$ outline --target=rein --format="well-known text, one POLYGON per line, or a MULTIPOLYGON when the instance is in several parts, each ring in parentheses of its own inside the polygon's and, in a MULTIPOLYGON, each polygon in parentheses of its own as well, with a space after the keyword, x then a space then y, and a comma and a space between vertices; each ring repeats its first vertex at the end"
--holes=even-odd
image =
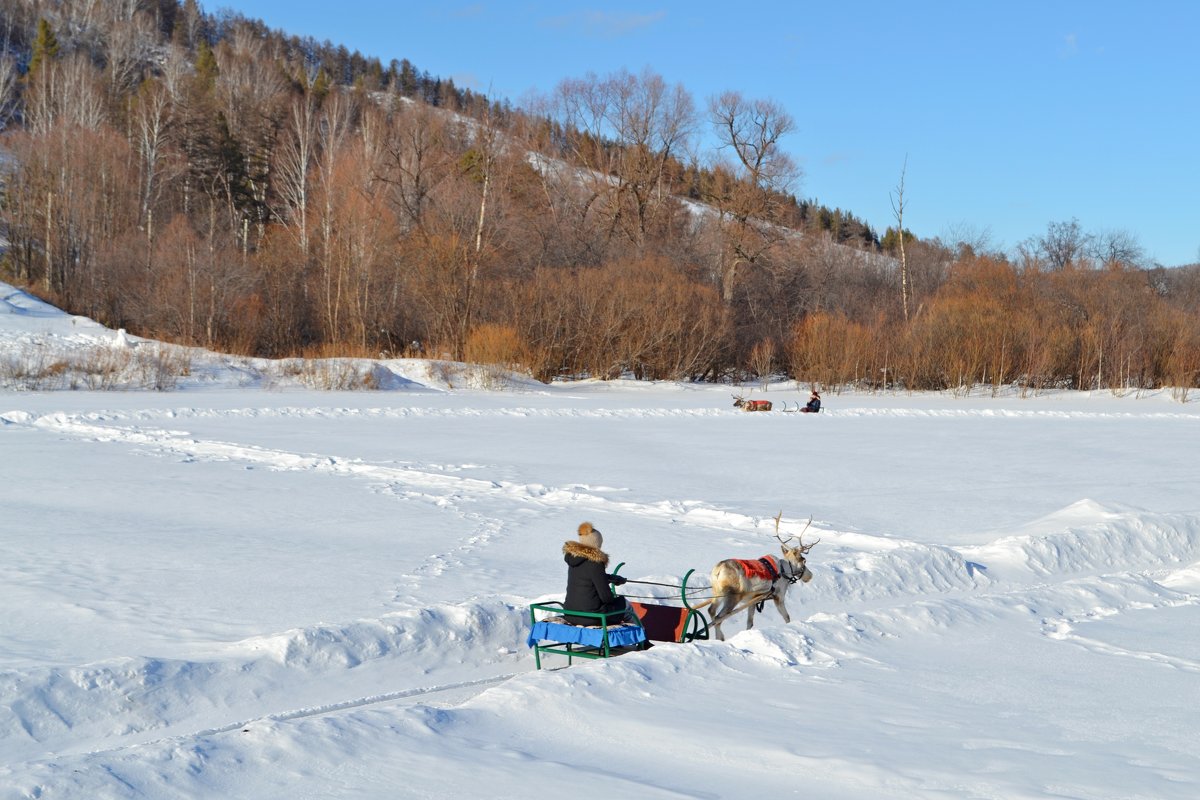
MULTIPOLYGON (((778 576, 772 581, 769 592, 755 604, 759 613, 763 610, 765 602, 775 596, 775 580, 783 579, 794 585, 799 580, 801 573, 793 572, 793 565, 785 559, 780 561, 780 568, 778 576)), ((707 589, 703 587, 685 589, 690 600, 704 600, 715 599, 715 595, 697 595, 707 589)), ((661 586, 676 589, 682 588, 677 584, 627 579, 624 583, 654 586, 661 586)), ((621 594, 625 598, 658 600, 665 599, 652 595, 641 595, 621 594)))
MULTIPOLYGON (((627 579, 626 584, 634 584, 669 587, 677 590, 681 589, 681 585, 668 583, 647 581, 642 581, 627 579)), ((686 594, 692 599, 713 599, 712 595, 702 596, 697 596, 697 593, 707 591, 705 587, 686 588, 686 594)), ((623 594, 624 597, 635 599, 645 599, 662 600, 663 598, 651 595, 637 595, 623 594)))

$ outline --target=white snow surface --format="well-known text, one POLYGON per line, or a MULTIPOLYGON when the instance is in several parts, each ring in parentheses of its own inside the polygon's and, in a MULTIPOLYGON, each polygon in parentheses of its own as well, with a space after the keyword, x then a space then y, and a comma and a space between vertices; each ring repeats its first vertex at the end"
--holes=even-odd
MULTIPOLYGON (((827 394, 821 415, 734 410, 729 386, 630 382, 511 383, 499 390, 453 388, 428 361, 379 361, 385 391, 328 392, 261 378, 264 363, 192 350, 193 369, 170 391, 0 391, 0 800, 15 798, 716 798, 1194 798, 1200 795, 1200 403, 1175 401, 1169 393, 827 394), (539 672, 525 643, 530 602, 561 599, 566 573, 560 548, 582 520, 594 522, 620 571, 634 580, 676 584, 689 568, 699 588, 718 559, 773 553, 776 512, 784 533, 804 532, 814 579, 789 591, 790 625, 768 605, 748 632, 743 614, 725 624, 727 640, 665 645, 607 660, 574 663, 549 655, 539 672)), ((0 356, 10 366, 41 351, 159 345, 68 315, 0 283, 0 356)), ((808 389, 780 381, 754 395, 794 404, 808 389)), ((672 594, 672 589, 628 583, 630 596, 672 594)))

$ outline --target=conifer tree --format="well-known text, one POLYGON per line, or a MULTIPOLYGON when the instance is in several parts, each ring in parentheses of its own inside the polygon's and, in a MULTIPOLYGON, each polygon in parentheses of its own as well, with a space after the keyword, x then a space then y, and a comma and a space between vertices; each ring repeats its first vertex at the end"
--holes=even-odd
POLYGON ((59 52, 59 44, 55 35, 48 22, 45 18, 39 18, 34 41, 32 45, 32 54, 29 69, 30 76, 36 75, 45 62, 54 60, 59 52))
POLYGON ((321 69, 317 74, 308 89, 314 98, 318 105, 321 103, 331 90, 331 82, 329 74, 325 69, 321 69))
POLYGON ((201 86, 208 90, 214 87, 219 72, 219 68, 213 51, 206 41, 201 40, 197 50, 197 58, 195 64, 196 74, 201 86))
POLYGON ((399 81, 399 90, 402 96, 409 97, 415 96, 418 86, 419 81, 417 73, 414 66, 406 59, 400 60, 399 81))

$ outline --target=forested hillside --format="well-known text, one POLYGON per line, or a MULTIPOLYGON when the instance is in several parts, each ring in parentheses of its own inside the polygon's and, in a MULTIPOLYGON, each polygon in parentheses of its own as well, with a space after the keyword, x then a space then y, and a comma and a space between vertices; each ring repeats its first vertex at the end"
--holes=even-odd
MULTIPOLYGON (((1077 388, 1195 386, 1200 382, 1200 269, 1148 267, 1133 234, 1085 232, 1075 221, 1049 221, 1044 233, 1003 254, 978 241, 921 240, 892 228, 879 235, 851 213, 797 197, 802 176, 783 144, 798 126, 790 111, 744 87, 702 101, 651 72, 577 76, 520 108, 430 75, 404 59, 385 64, 334 43, 297 38, 233 14, 210 15, 194 0, 6 0, 0 7, 0 112, 4 175, 0 219, 8 244, 0 274, 79 314, 150 337, 260 356, 418 354, 521 366, 543 380, 558 376, 737 379, 780 373, 815 384, 947 388, 976 384, 1077 388)), ((883 193, 895 176, 880 176, 883 193)))

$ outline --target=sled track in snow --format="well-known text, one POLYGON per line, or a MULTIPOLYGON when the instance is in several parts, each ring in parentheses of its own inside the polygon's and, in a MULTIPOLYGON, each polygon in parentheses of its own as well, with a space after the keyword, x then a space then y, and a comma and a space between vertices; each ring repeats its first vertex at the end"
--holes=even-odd
MULTIPOLYGON (((264 412, 260 409, 108 412, 73 415, 58 413, 36 417, 14 411, 2 416, 6 421, 85 440, 121 444, 182 459, 249 464, 284 471, 305 471, 358 480, 397 496, 434 503, 457 513, 471 526, 471 534, 449 552, 432 556, 406 578, 431 577, 461 565, 462 558, 502 533, 499 521, 464 510, 471 499, 527 503, 588 513, 620 513, 644 519, 670 520, 724 533, 747 532, 757 536, 771 528, 771 519, 731 512, 699 501, 634 501, 614 499, 583 485, 555 486, 473 478, 424 467, 374 463, 332 455, 302 453, 192 437, 189 432, 145 425, 149 422, 169 422, 191 417, 281 417, 332 418, 484 415, 611 416, 709 416, 728 412, 647 410, 597 411, 506 409, 485 411, 400 409, 286 408, 264 412)), ((1181 560, 1200 559, 1200 515, 1135 514, 1126 520, 1112 514, 1109 523, 1045 536, 1010 537, 987 546, 954 548, 832 530, 817 524, 811 531, 824 539, 828 600, 839 602, 889 598, 909 596, 958 591, 975 591, 991 583, 988 565, 1017 563, 1029 572, 1022 584, 1122 566, 1153 569, 1164 551, 1181 560)), ((977 417, 996 413, 964 411, 928 412, 932 416, 977 417)), ((1075 417, 1071 413, 1034 411, 1013 415, 1021 417, 1075 417)), ((1200 419, 1188 414, 1160 414, 1162 420, 1200 419)), ((1089 414, 1091 418, 1119 418, 1126 415, 1089 414)), ((798 530, 803 521, 784 521, 798 530)))
MULTIPOLYGON (((287 407, 275 409, 182 409, 35 415, 18 411, 0 415, 4 424, 27 426, 79 439, 121 444, 186 460, 249 464, 282 471, 309 471, 365 481, 400 496, 438 498, 483 498, 535 503, 548 507, 577 509, 583 512, 620 512, 648 518, 681 520, 700 528, 759 531, 764 520, 712 508, 695 501, 632 502, 612 499, 585 486, 573 485, 559 487, 458 476, 420 464, 398 466, 327 454, 303 453, 191 436, 190 432, 162 426, 192 419, 234 418, 239 419, 386 419, 483 417, 604 418, 648 419, 728 416, 759 419, 778 418, 767 415, 744 415, 740 411, 705 409, 538 409, 517 407, 500 409, 342 408, 309 408, 287 407)), ((1200 415, 1179 413, 1127 414, 1052 411, 860 409, 832 411, 829 416, 961 419, 997 418, 1028 419, 1146 419, 1200 422, 1200 415)))
MULTIPOLYGON (((764 519, 717 510, 694 501, 635 502, 610 499, 583 486, 573 485, 558 487, 457 476, 429 468, 374 463, 333 455, 302 453, 223 441, 195 438, 186 431, 127 424, 132 421, 162 421, 179 419, 180 412, 136 412, 132 414, 99 413, 76 415, 57 413, 37 417, 17 411, 0 416, 7 424, 28 426, 81 440, 128 445, 148 452, 169 455, 185 461, 196 460, 249 464, 282 471, 306 471, 362 480, 400 496, 502 499, 589 512, 612 511, 659 519, 682 519, 694 526, 724 531, 746 528, 757 531, 764 519)), ((665 411, 629 412, 537 412, 520 409, 481 413, 522 416, 533 414, 556 416, 709 416, 723 412, 706 411, 688 412, 665 411)), ((279 417, 299 413, 309 417, 350 416, 408 416, 414 409, 360 411, 343 409, 282 409, 279 417)), ((192 416, 201 417, 240 415, 265 416, 256 410, 229 412, 196 411, 192 416)), ((435 416, 457 416, 465 411, 434 411, 435 416)))
MULTIPOLYGON (((630 501, 611 498, 609 490, 576 484, 554 486, 455 475, 438 466, 377 463, 330 454, 304 453, 192 436, 188 431, 145 424, 171 423, 193 418, 382 418, 488 416, 629 418, 743 416, 741 411, 670 409, 583 410, 513 408, 482 410, 466 409, 370 408, 286 408, 274 409, 193 409, 34 415, 24 412, 0 413, 0 420, 10 425, 26 426, 78 439, 126 445, 150 453, 168 455, 186 461, 229 462, 283 471, 310 472, 358 480, 396 495, 459 508, 470 499, 502 500, 590 512, 616 512, 644 518, 685 522, 691 526, 729 532, 744 531, 758 535, 772 526, 769 518, 731 512, 700 501, 630 501)), ((1174 423, 1181 420, 1200 421, 1200 415, 1176 413, 1142 415, 1045 411, 846 409, 840 415, 955 418, 1078 419, 1150 418, 1174 423)), ((1015 548, 1034 548, 1020 557, 1048 573, 1067 568, 1080 550, 1080 536, 1070 542, 1060 537, 1039 537, 1039 541, 997 543, 998 549, 958 548, 954 571, 965 570, 963 552, 982 563, 1015 548)), ((1146 514, 1110 531, 1122 539, 1116 557, 1127 558, 1130 551, 1144 550, 1141 527, 1148 527, 1151 536, 1162 530, 1189 530, 1189 544, 1172 543, 1192 554, 1197 534, 1194 518, 1173 518, 1157 524, 1158 515, 1146 514)), ((824 529, 818 524, 811 529, 828 543, 849 550, 897 552, 906 547, 931 547, 932 552, 952 551, 905 540, 824 529)), ((496 533, 494 521, 459 510, 476 528, 472 540, 485 541, 496 533)), ((784 520, 799 527, 803 520, 784 520)))
MULTIPOLYGON (((302 453, 192 437, 187 431, 119 424, 125 422, 219 416, 383 417, 484 415, 549 416, 709 416, 727 412, 674 410, 578 411, 511 409, 487 411, 396 409, 287 409, 265 412, 255 409, 215 412, 211 410, 112 412, 72 415, 60 413, 36 417, 16 412, 0 416, 11 424, 26 425, 80 439, 127 445, 188 460, 243 463, 284 471, 307 471, 361 480, 398 495, 439 497, 505 499, 590 512, 623 512, 641 517, 684 521, 689 525, 728 532, 770 530, 772 519, 730 512, 699 501, 638 502, 615 500, 588 487, 575 484, 558 487, 460 476, 427 467, 376 463, 333 455, 302 453)), ((1048 573, 1068 567, 1084 538, 1094 538, 1085 532, 1074 534, 1070 541, 1058 536, 999 543, 989 548, 959 548, 977 561, 990 560, 1015 548, 1035 548, 1021 557, 1048 573)), ((1193 517, 1140 514, 1112 529, 1123 540, 1113 558, 1127 558, 1130 550, 1146 550, 1142 534, 1157 536, 1156 531, 1189 531, 1190 541, 1182 548, 1191 553, 1198 535, 1193 517)), ((849 549, 896 552, 907 547, 931 547, 904 540, 823 529, 817 524, 812 529, 828 543, 849 549)), ((1011 414, 1023 418, 1058 417, 1121 418, 1128 415, 1033 411, 1011 414)), ((997 413, 965 411, 927 412, 928 416, 993 417, 997 413)), ((1200 421, 1200 416, 1185 414, 1148 415, 1156 419, 1200 421)), ((482 529, 488 527, 475 517, 475 523, 482 529)), ((895 411, 900 417, 916 414, 895 411)))
MULTIPOLYGON (((90 750, 85 754, 89 759, 110 757, 144 748, 179 745, 236 732, 249 733, 254 727, 265 724, 286 723, 409 700, 420 701, 438 695, 470 690, 471 695, 488 688, 505 682, 523 673, 515 672, 479 679, 389 692, 338 702, 272 713, 227 724, 205 728, 197 731, 141 740, 112 747, 90 750)), ((52 763, 55 759, 33 759, 19 764, 0 764, 0 770, 17 766, 26 767, 52 763)))

